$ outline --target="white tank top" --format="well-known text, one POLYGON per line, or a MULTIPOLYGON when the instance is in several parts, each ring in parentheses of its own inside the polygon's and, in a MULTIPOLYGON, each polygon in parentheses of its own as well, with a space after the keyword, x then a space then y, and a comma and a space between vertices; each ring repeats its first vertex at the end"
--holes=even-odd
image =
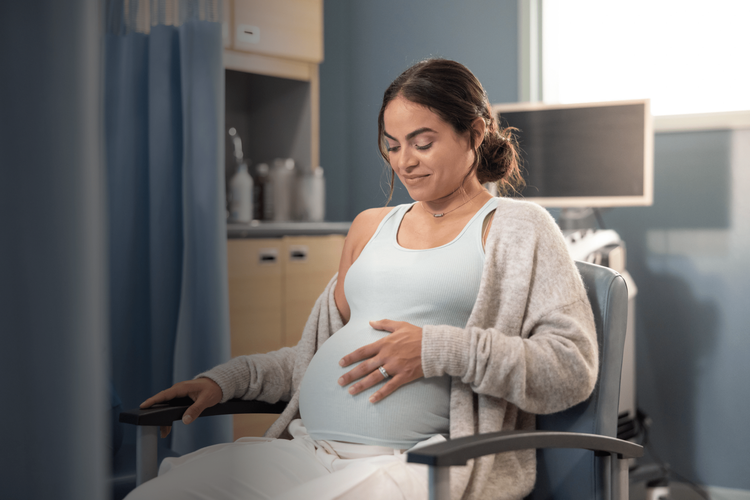
POLYGON ((419 250, 402 248, 397 241, 397 232, 404 215, 414 204, 397 205, 381 222, 375 233, 346 274, 344 287, 351 314, 349 322, 326 341, 311 360, 301 384, 300 401, 301 418, 311 437, 317 440, 333 440, 406 449, 436 434, 449 434, 450 377, 421 378, 403 386, 378 403, 369 403, 368 398, 381 387, 382 383, 354 396, 337 384, 337 379, 356 365, 343 368, 338 364, 341 357, 390 333, 371 328, 368 321, 384 319, 408 322, 420 327, 430 324, 465 327, 477 297, 484 263, 484 252, 482 242, 482 224, 486 215, 497 207, 497 198, 492 198, 475 215, 453 241, 439 247, 419 250))

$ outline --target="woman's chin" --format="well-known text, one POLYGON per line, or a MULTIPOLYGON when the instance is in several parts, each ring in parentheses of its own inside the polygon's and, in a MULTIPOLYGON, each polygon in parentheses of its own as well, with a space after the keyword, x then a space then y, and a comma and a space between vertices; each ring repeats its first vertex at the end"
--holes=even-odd
POLYGON ((417 202, 429 201, 432 199, 434 199, 435 193, 428 189, 421 187, 405 185, 407 191, 411 199, 417 202))

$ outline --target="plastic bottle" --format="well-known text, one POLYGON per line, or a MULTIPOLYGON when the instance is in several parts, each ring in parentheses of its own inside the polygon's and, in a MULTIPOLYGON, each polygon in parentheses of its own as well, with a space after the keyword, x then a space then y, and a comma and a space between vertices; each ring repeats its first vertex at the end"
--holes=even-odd
POLYGON ((278 158, 274 160, 274 165, 270 173, 270 180, 272 185, 273 209, 273 221, 288 221, 293 219, 294 212, 293 197, 295 190, 296 179, 295 164, 293 159, 289 158, 285 159, 278 158))
POLYGON ((270 220, 273 216, 273 200, 271 192, 271 185, 269 179, 269 166, 265 163, 260 163, 255 167, 254 185, 253 210, 254 218, 261 220, 270 220))
POLYGON ((247 163, 243 162, 239 166, 237 171, 233 176, 230 182, 230 221, 234 222, 247 223, 251 222, 253 215, 253 181, 248 172, 247 163))
POLYGON ((303 175, 299 179, 297 200, 299 201, 298 210, 298 218, 303 221, 322 222, 325 217, 325 182, 323 169, 319 166, 312 172, 308 171, 303 175))

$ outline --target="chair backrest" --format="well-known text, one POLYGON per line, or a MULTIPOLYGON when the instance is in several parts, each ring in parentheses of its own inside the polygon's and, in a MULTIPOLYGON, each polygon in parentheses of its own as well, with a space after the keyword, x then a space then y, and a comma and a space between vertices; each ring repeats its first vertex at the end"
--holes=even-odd
MULTIPOLYGON (((544 430, 587 433, 616 437, 621 370, 627 322, 628 294, 624 278, 612 269, 583 262, 576 262, 593 309, 599 347, 600 363, 597 383, 590 397, 585 401, 563 412, 537 417, 537 429, 544 430)), ((596 459, 593 453, 587 450, 543 449, 537 452, 537 482, 533 493, 527 498, 535 500, 562 499, 591 500, 605 498, 604 468, 601 460, 596 459)))

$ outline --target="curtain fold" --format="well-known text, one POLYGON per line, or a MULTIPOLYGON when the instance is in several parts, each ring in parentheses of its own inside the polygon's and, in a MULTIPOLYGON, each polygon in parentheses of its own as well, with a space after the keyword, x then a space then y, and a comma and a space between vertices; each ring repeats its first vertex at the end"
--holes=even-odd
MULTIPOLYGON (((110 304, 113 381, 126 407, 134 407, 149 396, 230 358, 226 261, 226 232, 223 169, 224 75, 222 55, 220 0, 134 1, 109 0, 106 8, 107 23, 105 67, 105 128, 107 163, 111 287, 110 304)), ((204 446, 231 440, 231 417, 196 420, 191 426, 175 425, 171 447, 182 454, 204 446)), ((131 429, 125 441, 132 440, 135 432, 131 429)))

